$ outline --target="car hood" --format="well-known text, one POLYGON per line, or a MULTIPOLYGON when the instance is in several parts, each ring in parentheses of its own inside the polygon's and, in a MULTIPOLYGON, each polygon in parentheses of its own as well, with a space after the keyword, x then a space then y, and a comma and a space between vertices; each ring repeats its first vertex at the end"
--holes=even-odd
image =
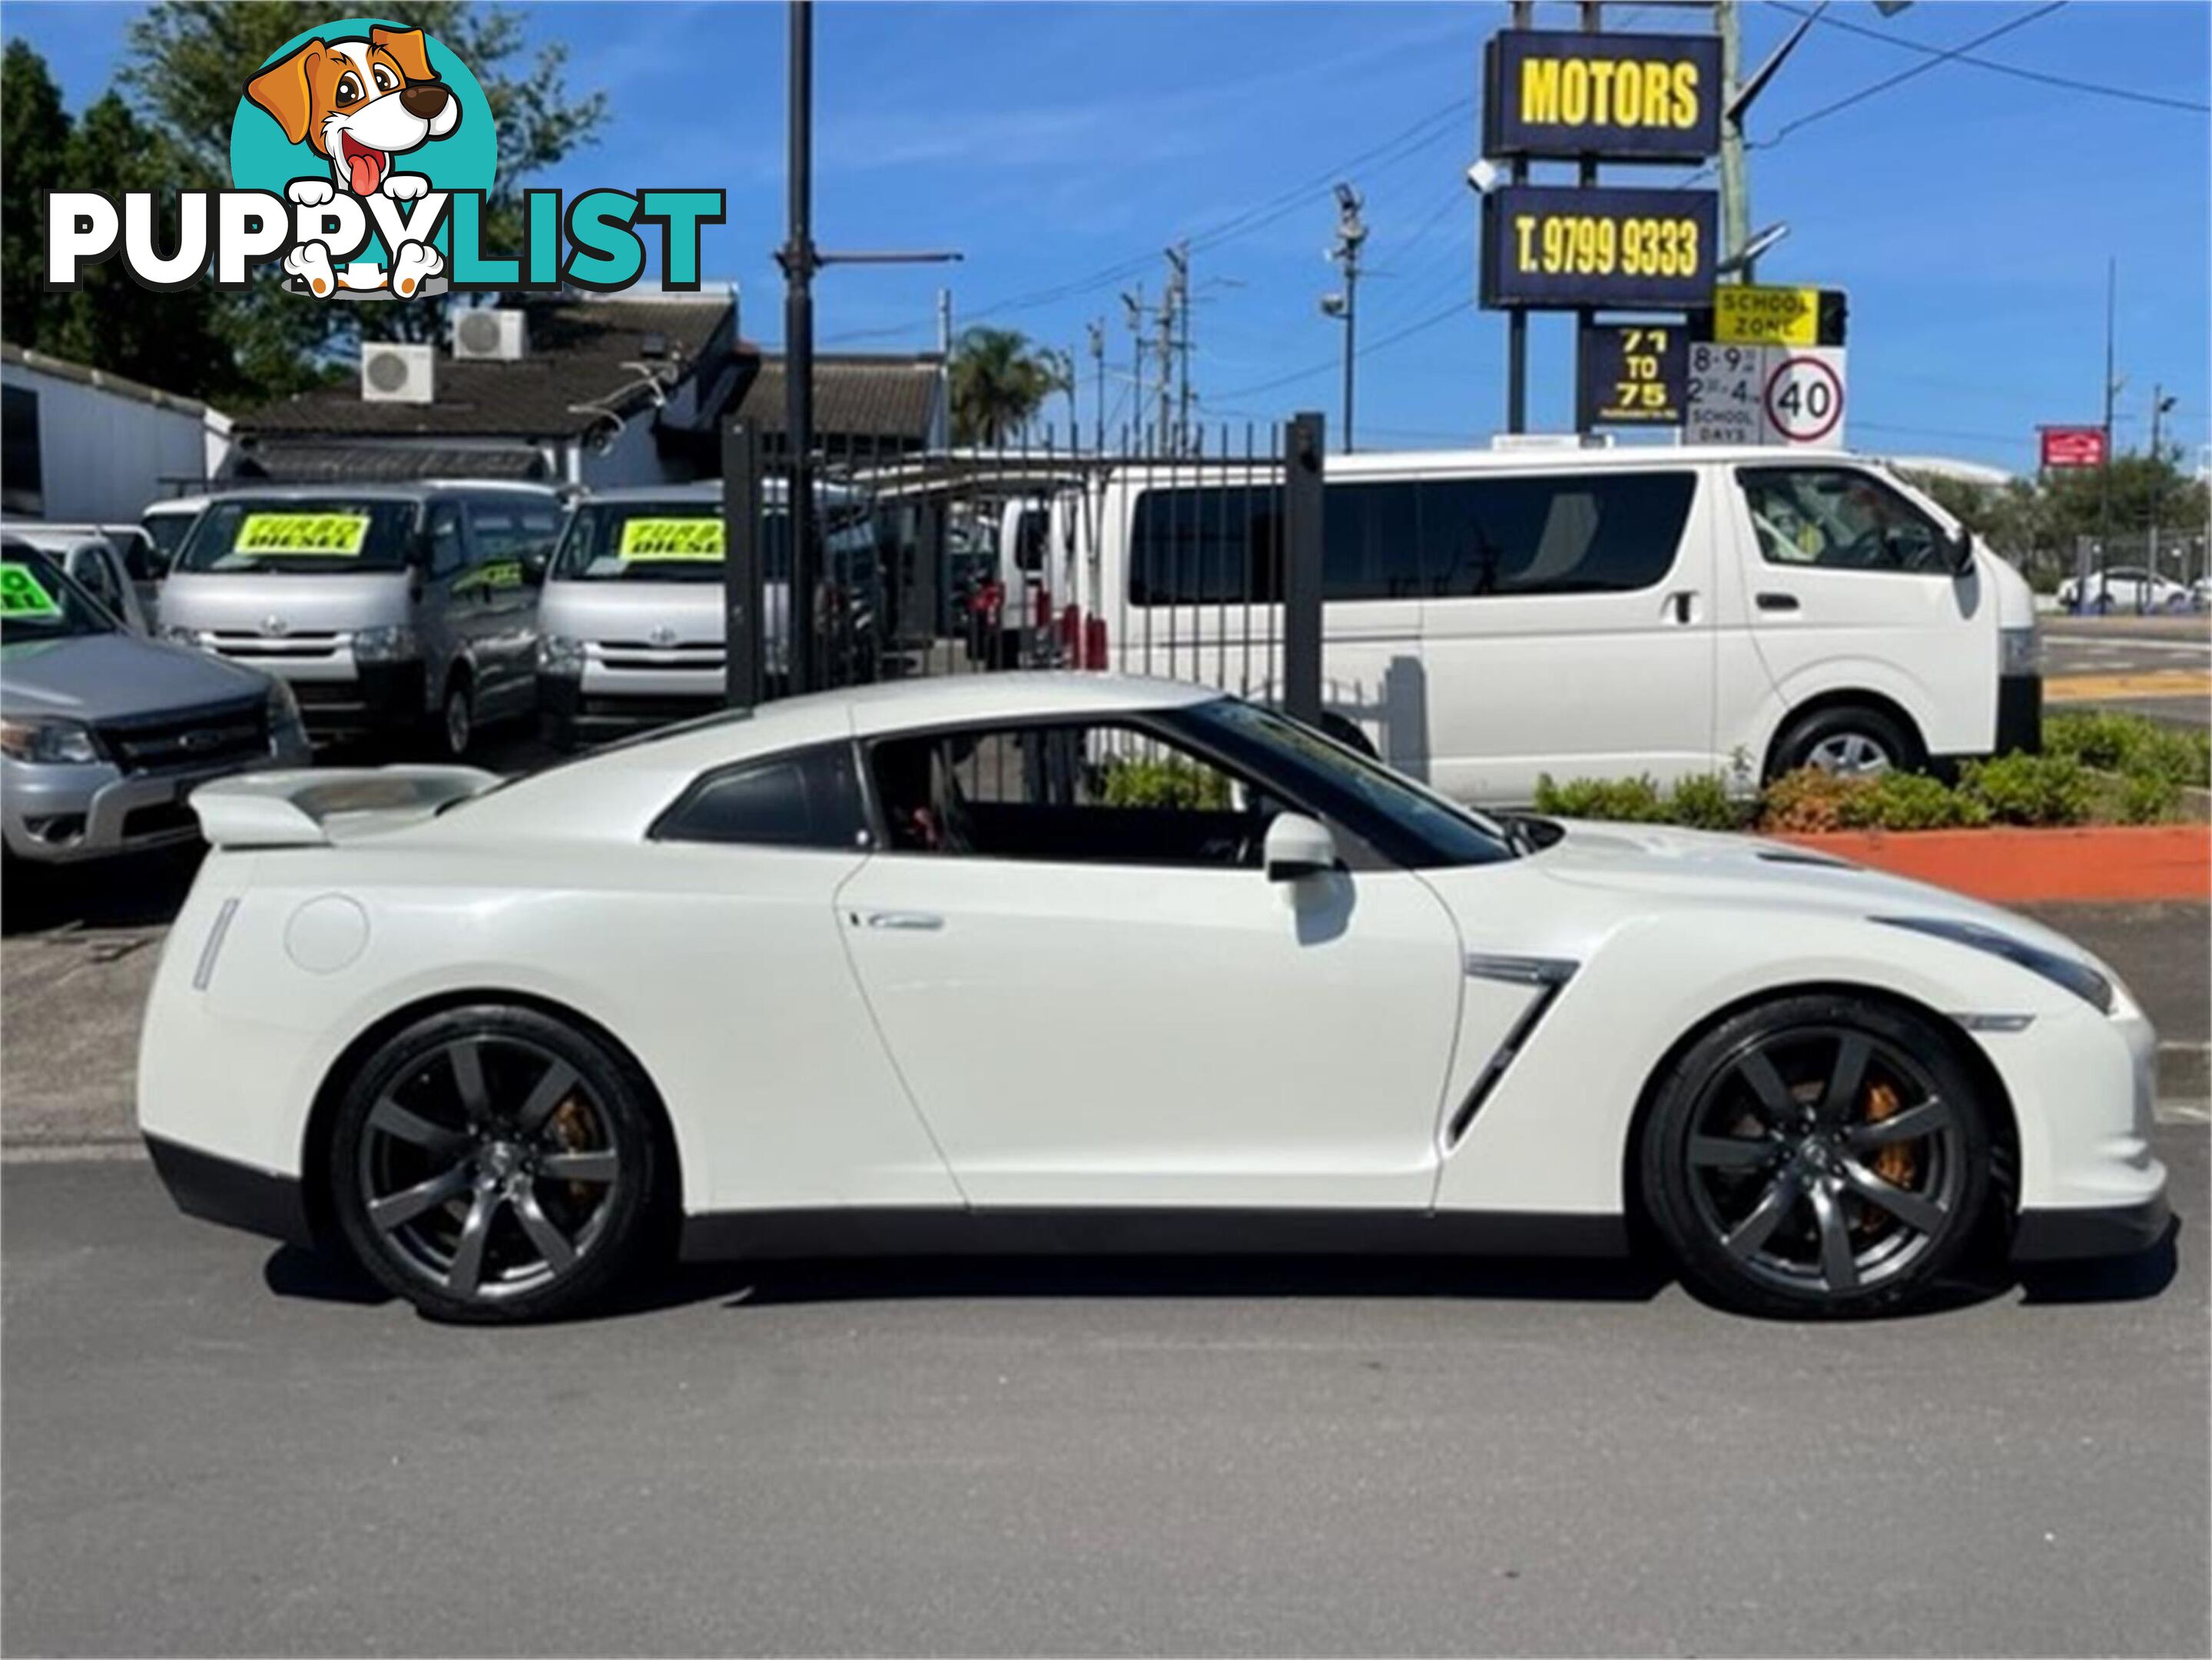
MULTIPOLYGON (((1577 897, 1632 896, 1653 907, 1877 917, 1942 917, 1973 921, 2083 961, 2096 962, 2078 944, 2033 920, 1945 889, 1878 871, 1794 844, 1758 837, 1648 825, 1560 820, 1561 837, 1522 861, 1526 869, 1577 897)), ((1457 901, 1449 882, 1438 887, 1449 902, 1457 901)), ((1478 889, 1468 889, 1467 902, 1479 907, 1478 889)))
POLYGON ((0 704, 10 715, 47 714, 86 721, 110 720, 266 695, 267 676, 198 651, 118 632, 52 640, 15 642, 0 648, 0 704))

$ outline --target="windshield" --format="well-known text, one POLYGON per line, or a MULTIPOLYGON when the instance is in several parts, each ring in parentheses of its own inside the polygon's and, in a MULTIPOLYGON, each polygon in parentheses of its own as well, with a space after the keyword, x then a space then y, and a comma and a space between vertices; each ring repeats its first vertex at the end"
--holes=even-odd
POLYGON ((1230 697, 1176 711, 1172 724, 1183 726, 1227 757, 1277 781, 1289 794, 1350 824, 1401 862, 1416 868, 1494 862, 1518 856, 1504 825, 1448 800, 1333 739, 1271 710, 1230 697))
POLYGON ((174 559, 198 520, 198 513, 173 512, 148 514, 142 521, 143 527, 152 543, 157 556, 157 569, 166 569, 174 559))
POLYGON ((117 631, 119 624, 41 552, 21 545, 10 547, 0 560, 0 639, 8 643, 76 637, 117 631))
POLYGON ((210 504, 184 544, 174 569, 196 573, 342 574, 395 571, 406 566, 417 505, 405 499, 367 500, 334 496, 313 498, 230 498, 210 504))
MULTIPOLYGON (((574 513, 553 563, 555 580, 719 583, 722 581, 726 538, 721 507, 716 501, 670 500, 586 502, 574 513)), ((847 583, 865 574, 875 545, 873 520, 865 507, 826 507, 827 522, 822 526, 827 575, 847 583)), ((790 565, 788 514, 772 507, 763 516, 763 555, 766 581, 788 582, 790 565)))

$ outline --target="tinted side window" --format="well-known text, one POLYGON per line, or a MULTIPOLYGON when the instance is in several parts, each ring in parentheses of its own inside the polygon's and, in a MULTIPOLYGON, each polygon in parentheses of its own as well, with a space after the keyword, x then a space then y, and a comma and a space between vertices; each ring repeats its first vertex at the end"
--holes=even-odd
POLYGON ((464 562, 464 540, 459 507, 453 502, 441 502, 432 509, 428 526, 428 575, 434 579, 449 576, 461 570, 464 562))
POLYGON ((550 550, 560 530, 560 511, 552 502, 478 498, 470 503, 470 526, 478 563, 514 560, 533 550, 550 550))
POLYGON ((1767 563, 1830 569, 1951 575, 1943 535, 1933 521, 1876 477, 1849 467, 1744 468, 1739 475, 1762 557, 1767 563))
POLYGON ((1419 597, 1424 592, 1417 486, 1407 481, 1332 485, 1324 491, 1323 598, 1325 601, 1419 597))
POLYGON ((851 850, 866 846, 866 818, 849 745, 835 745, 744 763, 702 777, 656 824, 651 835, 657 840, 851 850))
POLYGON ((1662 581, 1675 562, 1696 483, 1692 473, 1626 473, 1430 480, 1419 486, 1422 557, 1431 593, 1449 597, 1624 592, 1650 587, 1662 581))
POLYGON ((1271 483, 1238 484, 1144 490, 1132 508, 1127 595, 1132 605, 1267 604, 1279 601, 1283 531, 1278 489, 1271 483))

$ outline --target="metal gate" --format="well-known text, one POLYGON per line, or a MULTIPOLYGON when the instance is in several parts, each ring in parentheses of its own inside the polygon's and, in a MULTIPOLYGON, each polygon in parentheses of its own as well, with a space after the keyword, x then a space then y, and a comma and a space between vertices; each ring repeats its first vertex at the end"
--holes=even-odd
POLYGON ((730 702, 743 707, 785 694, 874 681, 1036 668, 1105 670, 1199 682, 1272 703, 1311 722, 1321 719, 1321 590, 1324 434, 1320 416, 1304 413, 1282 424, 1178 432, 1172 445, 1128 435, 1112 450, 1037 441, 921 453, 846 447, 812 461, 811 513, 794 515, 789 459, 769 455, 742 423, 724 435, 724 502, 730 702), (803 550, 792 534, 799 520, 808 523, 803 550))

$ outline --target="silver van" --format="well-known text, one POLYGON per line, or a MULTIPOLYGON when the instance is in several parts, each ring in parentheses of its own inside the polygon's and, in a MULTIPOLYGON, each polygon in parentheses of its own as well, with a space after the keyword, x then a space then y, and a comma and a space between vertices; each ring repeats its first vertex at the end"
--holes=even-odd
POLYGON ((198 830, 185 797, 200 782, 256 767, 307 764, 310 753, 292 697, 281 680, 135 635, 43 550, 10 534, 0 539, 0 840, 7 864, 73 862, 192 841, 198 830))
POLYGON ((426 732, 430 745, 451 757, 465 753, 479 725, 529 714, 534 702, 535 589, 559 530, 562 502, 549 487, 476 481, 427 481, 412 484, 272 486, 216 495, 181 547, 161 590, 158 615, 164 636, 281 675, 297 695, 311 736, 319 740, 426 732))
MULTIPOLYGON (((576 502, 538 599, 538 696, 545 739, 563 750, 709 711, 724 701, 726 660, 725 537, 721 483, 711 481, 596 491, 576 502)), ((848 653, 853 661, 841 679, 863 678, 854 667, 872 668, 882 588, 876 519, 866 499, 843 486, 823 484, 817 489, 831 650, 848 653)), ((771 683, 784 673, 791 560, 783 479, 771 477, 763 484, 763 672, 771 683)))

